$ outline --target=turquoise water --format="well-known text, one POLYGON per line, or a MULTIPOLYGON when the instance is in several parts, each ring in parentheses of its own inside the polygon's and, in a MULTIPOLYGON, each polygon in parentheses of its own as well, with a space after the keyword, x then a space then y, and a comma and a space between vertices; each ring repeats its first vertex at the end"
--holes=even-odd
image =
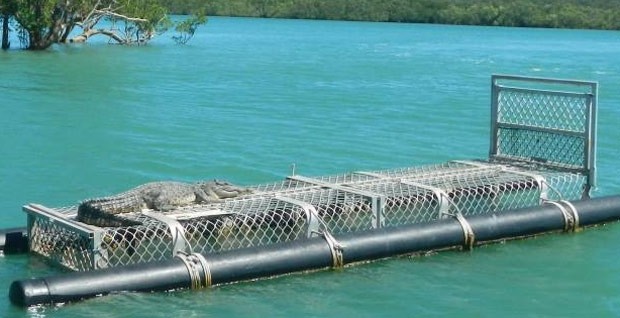
MULTIPOLYGON (((177 46, 165 36, 146 47, 107 46, 104 40, 83 46, 59 47, 40 53, 13 51, 0 53, 0 148, 0 228, 26 225, 21 206, 31 201, 51 206, 71 205, 84 198, 117 192, 147 181, 169 179, 190 181, 218 177, 244 185, 282 180, 294 162, 300 175, 323 175, 354 170, 392 168, 461 159, 486 157, 488 149, 490 75, 496 73, 594 80, 600 82, 598 159, 599 183, 595 196, 620 194, 618 150, 620 143, 620 33, 605 31, 555 30, 350 22, 213 18, 187 46, 177 46)), ((335 271, 325 271, 218 287, 209 290, 151 294, 123 293, 62 306, 21 309, 9 305, 7 288, 12 280, 58 273, 34 256, 0 256, 0 317, 221 317, 225 316, 292 317, 460 316, 471 317, 620 317, 620 225, 614 224, 567 235, 553 235, 477 248, 472 253, 446 252, 423 257, 394 259, 335 271)))

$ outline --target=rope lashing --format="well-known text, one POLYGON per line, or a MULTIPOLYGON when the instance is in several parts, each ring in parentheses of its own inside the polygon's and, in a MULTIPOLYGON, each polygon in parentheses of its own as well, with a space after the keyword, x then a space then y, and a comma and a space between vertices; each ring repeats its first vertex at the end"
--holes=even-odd
POLYGON ((570 231, 573 232, 577 230, 579 226, 579 217, 577 211, 573 205, 569 202, 565 200, 554 201, 550 200, 546 200, 545 203, 553 205, 557 207, 561 211, 564 218, 565 224, 564 229, 565 233, 570 231))
POLYGON ((210 287, 212 285, 212 281, 210 267, 207 261, 204 256, 198 253, 189 254, 181 251, 177 253, 176 257, 182 260, 186 266, 188 270, 190 276, 191 286, 192 289, 198 289, 210 287), (204 277, 204 282, 202 278, 202 277, 204 277))
POLYGON ((460 212, 454 215, 454 216, 461 226, 463 230, 464 237, 464 241, 463 248, 466 250, 470 250, 472 249, 475 242, 475 234, 470 224, 460 212))
POLYGON ((340 268, 344 267, 343 251, 343 247, 329 232, 325 231, 319 232, 313 232, 323 237, 329 246, 332 258, 332 268, 340 268))

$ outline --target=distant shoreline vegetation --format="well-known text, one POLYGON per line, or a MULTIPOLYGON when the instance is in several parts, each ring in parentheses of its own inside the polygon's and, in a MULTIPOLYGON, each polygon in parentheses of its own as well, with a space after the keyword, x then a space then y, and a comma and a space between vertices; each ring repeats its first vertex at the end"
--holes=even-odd
POLYGON ((495 0, 209 0, 160 0, 162 5, 166 7, 174 14, 187 14, 203 8, 209 16, 255 17, 363 21, 419 23, 527 27, 620 30, 620 0, 515 0, 511 1, 495 0))

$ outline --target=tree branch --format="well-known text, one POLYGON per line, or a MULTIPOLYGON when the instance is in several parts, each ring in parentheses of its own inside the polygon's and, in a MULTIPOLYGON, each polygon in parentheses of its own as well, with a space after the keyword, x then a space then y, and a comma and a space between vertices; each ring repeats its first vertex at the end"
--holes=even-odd
POLYGON ((96 13, 99 13, 103 15, 118 19, 124 20, 130 22, 150 22, 146 19, 140 18, 134 18, 130 17, 107 10, 95 10, 96 13))
POLYGON ((71 39, 70 42, 75 43, 83 43, 87 41, 90 37, 101 34, 107 36, 115 41, 120 44, 128 43, 126 39, 124 39, 114 32, 110 30, 100 29, 91 29, 83 31, 83 33, 71 39))

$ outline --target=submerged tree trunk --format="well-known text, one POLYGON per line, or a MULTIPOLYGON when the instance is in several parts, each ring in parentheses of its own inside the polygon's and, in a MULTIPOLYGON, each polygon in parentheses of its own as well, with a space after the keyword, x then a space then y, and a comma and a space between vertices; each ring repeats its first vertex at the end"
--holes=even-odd
POLYGON ((9 18, 10 18, 8 14, 4 14, 2 21, 3 21, 2 28, 2 42, 1 47, 4 51, 10 48, 9 35, 9 18))
POLYGON ((51 22, 53 23, 48 27, 41 29, 43 30, 31 29, 28 30, 29 38, 29 44, 27 49, 32 50, 43 50, 48 48, 54 44, 60 42, 60 40, 65 33, 67 27, 71 26, 66 19, 59 19, 51 22))

